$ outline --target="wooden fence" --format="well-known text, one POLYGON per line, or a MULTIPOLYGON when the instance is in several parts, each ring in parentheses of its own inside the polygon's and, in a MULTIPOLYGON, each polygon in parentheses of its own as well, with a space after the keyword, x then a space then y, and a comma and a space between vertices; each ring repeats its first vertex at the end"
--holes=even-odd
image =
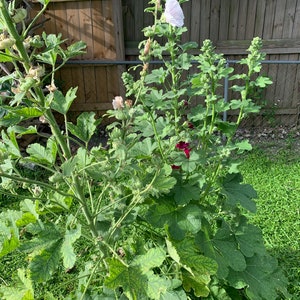
MULTIPOLYGON (((61 32, 64 38, 68 38, 68 43, 79 40, 85 41, 88 47, 86 55, 78 58, 76 64, 69 65, 60 72, 59 79, 63 82, 65 89, 71 86, 78 86, 78 98, 72 107, 73 111, 92 110, 102 112, 111 107, 111 101, 114 96, 123 93, 120 77, 121 67, 103 63, 109 61, 137 59, 138 52, 137 45, 143 38, 142 28, 152 24, 151 14, 144 12, 149 0, 53 0, 43 18, 49 18, 42 29, 48 33, 55 32, 61 32)), ((300 0, 191 0, 182 4, 185 16, 185 21, 188 31, 183 37, 183 41, 194 41, 201 45, 204 39, 211 39, 219 51, 225 54, 228 59, 240 59, 246 52, 252 38, 259 35, 264 41, 264 50, 267 54, 266 59, 274 61, 299 61, 300 47, 300 0)), ((262 73, 271 77, 274 83, 263 95, 267 102, 270 116, 274 113, 278 116, 277 121, 292 125, 298 122, 300 102, 299 98, 300 88, 300 64, 264 64, 262 73)), ((39 4, 33 4, 33 10, 39 10, 39 4)))
MULTIPOLYGON (((121 76, 122 68, 111 63, 117 60, 124 60, 124 51, 122 13, 122 9, 121 0, 79 0, 70 1, 68 0, 51 0, 46 12, 40 21, 43 25, 36 33, 40 33, 44 31, 47 33, 62 33, 62 39, 68 39, 64 43, 66 47, 72 43, 81 40, 87 43, 86 54, 72 60, 72 64, 68 64, 59 71, 56 79, 65 92, 71 87, 78 86, 77 98, 71 108, 72 112, 89 111, 94 111, 101 114, 108 109, 112 108, 111 102, 114 97, 122 93, 123 89, 120 76, 121 76)), ((31 12, 34 16, 40 8, 40 3, 33 3, 31 12)))

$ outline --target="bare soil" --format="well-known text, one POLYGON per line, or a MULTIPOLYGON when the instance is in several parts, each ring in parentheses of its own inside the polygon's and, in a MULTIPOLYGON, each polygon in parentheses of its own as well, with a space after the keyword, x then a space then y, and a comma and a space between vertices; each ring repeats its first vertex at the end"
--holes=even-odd
POLYGON ((279 127, 250 128, 246 128, 238 129, 236 136, 237 139, 248 139, 252 146, 260 148, 270 152, 271 153, 275 153, 281 150, 292 150, 295 154, 300 153, 300 127, 277 126, 279 127))

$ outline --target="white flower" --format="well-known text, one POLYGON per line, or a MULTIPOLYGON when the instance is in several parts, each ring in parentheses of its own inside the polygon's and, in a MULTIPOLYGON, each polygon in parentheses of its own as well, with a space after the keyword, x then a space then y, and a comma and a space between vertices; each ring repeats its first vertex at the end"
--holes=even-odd
POLYGON ((165 9, 164 15, 165 15, 166 22, 172 25, 172 26, 181 27, 184 25, 184 15, 181 7, 178 1, 176 0, 166 0, 165 9))
POLYGON ((119 109, 124 108, 123 98, 121 96, 117 96, 113 99, 112 103, 114 110, 115 110, 119 109))

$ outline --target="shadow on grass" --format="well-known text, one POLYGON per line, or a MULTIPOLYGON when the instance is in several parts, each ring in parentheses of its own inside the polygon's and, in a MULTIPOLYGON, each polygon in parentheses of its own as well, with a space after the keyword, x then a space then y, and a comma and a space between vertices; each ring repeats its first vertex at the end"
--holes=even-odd
POLYGON ((299 300, 300 298, 300 251, 282 247, 277 247, 279 248, 273 248, 269 250, 270 254, 278 259, 278 263, 288 279, 289 283, 288 286, 288 290, 289 292, 292 296, 291 300, 299 300))

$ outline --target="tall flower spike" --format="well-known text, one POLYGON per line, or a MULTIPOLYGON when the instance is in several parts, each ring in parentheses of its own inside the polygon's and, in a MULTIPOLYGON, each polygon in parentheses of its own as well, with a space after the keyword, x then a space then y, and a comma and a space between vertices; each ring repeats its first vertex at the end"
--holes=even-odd
POLYGON ((164 15, 165 15, 166 22, 172 25, 172 26, 181 27, 184 25, 184 16, 183 11, 178 1, 176 0, 166 0, 165 9, 164 15))

